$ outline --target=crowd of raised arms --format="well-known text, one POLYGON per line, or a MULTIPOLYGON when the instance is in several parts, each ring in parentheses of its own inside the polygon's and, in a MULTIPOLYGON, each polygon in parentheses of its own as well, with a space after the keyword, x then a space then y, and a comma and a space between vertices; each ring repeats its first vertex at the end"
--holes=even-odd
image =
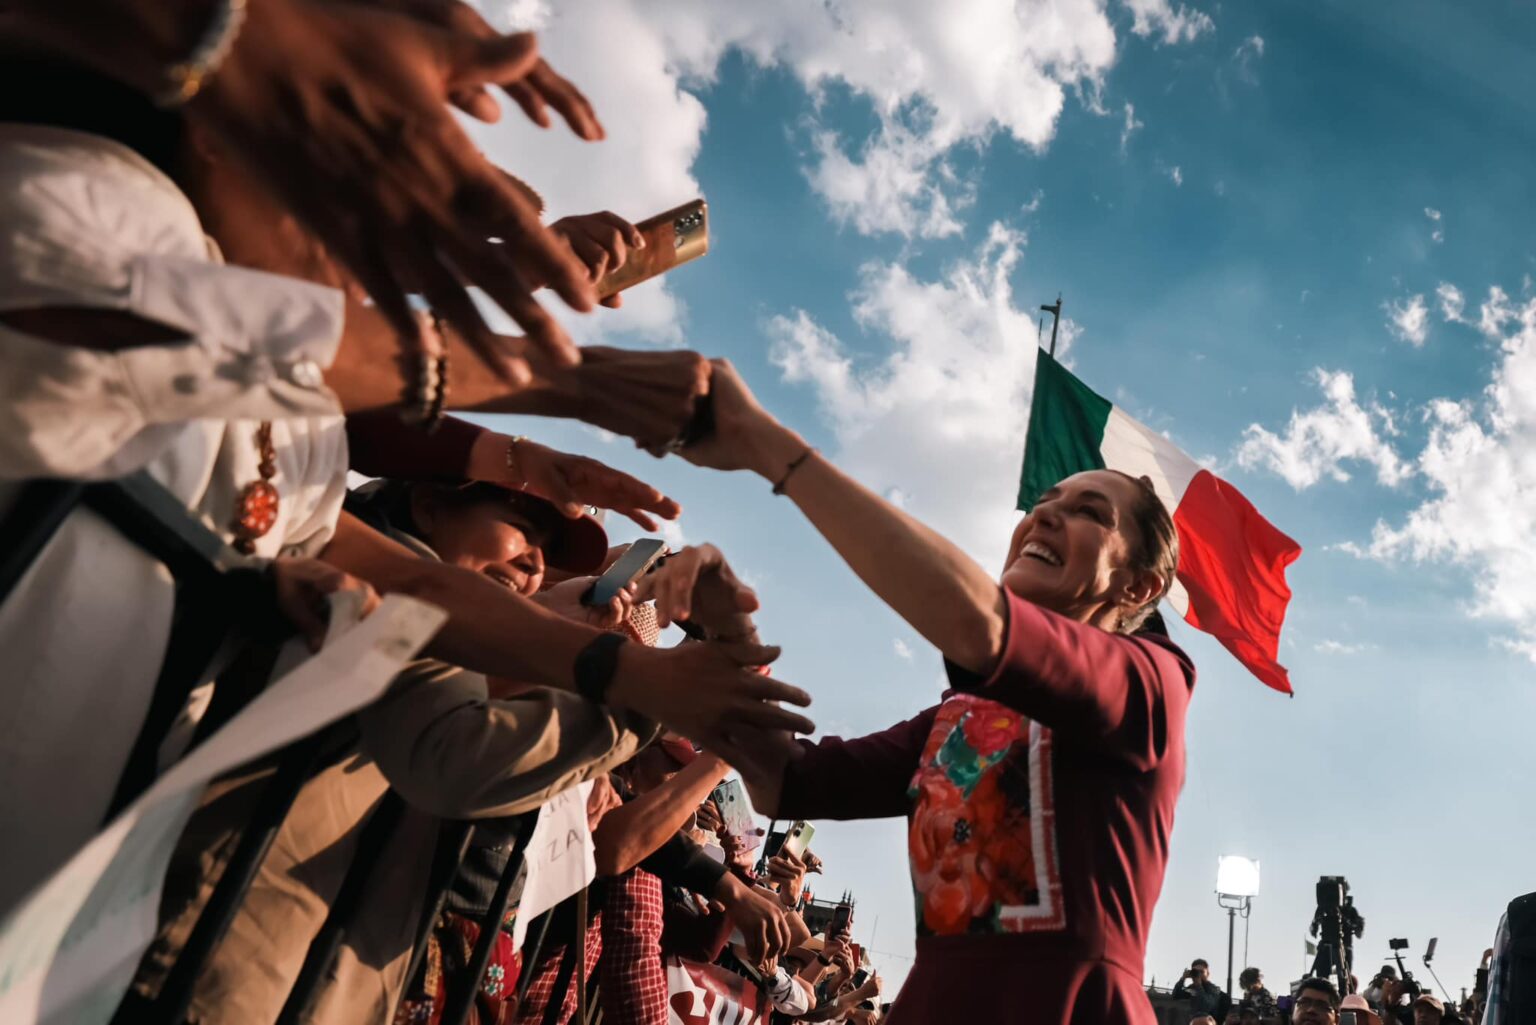
MULTIPOLYGON (((1000 573, 851 479, 760 405, 731 363, 697 351, 576 347, 549 306, 597 317, 633 282, 675 266, 682 235, 706 223, 701 203, 652 229, 603 211, 545 222, 538 187, 479 153, 460 120, 517 117, 585 139, 601 161, 601 113, 542 56, 533 34, 500 32, 460 0, 0 0, 0 512, 5 524, 0 613, 7 723, 0 732, 0 947, 6 1020, 234 1023, 896 1022, 1153 1022, 1143 977, 1146 940, 1167 860, 1196 671, 1154 613, 1179 564, 1174 522, 1148 481, 1101 469, 1061 479, 1016 524, 1000 573), (681 507, 653 486, 602 463, 460 417, 491 413, 580 420, 662 457, 760 477, 763 514, 803 515, 861 581, 929 644, 949 679, 922 713, 866 737, 809 739, 811 694, 771 672, 785 638, 758 636, 758 599, 718 547, 610 546, 603 524, 622 515, 652 534, 681 507), (883 990, 853 898, 817 898, 816 821, 905 817, 917 920, 916 958, 900 993, 883 990), (555 884, 539 829, 568 830, 587 871, 541 905, 533 894, 555 884), (365 634, 374 647, 326 658, 365 634), (781 824, 764 836, 751 811, 781 824)), ((1180 989, 1218 1022, 1274 1013, 1253 988, 1238 1007, 1192 974, 1180 989)), ((1338 988, 1312 979, 1285 1002, 1298 1023, 1338 1022, 1338 988)), ((1424 1007, 1376 979, 1376 1010, 1419 1023, 1424 1007)))

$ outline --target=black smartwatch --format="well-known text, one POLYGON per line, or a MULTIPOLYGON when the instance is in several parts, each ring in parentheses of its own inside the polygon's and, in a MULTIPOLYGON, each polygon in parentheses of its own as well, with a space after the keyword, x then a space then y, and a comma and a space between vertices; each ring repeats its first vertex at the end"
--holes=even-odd
POLYGON ((604 705, 616 671, 619 650, 628 640, 626 635, 619 633, 604 633, 590 641, 578 654, 574 662, 573 673, 576 690, 582 696, 596 704, 604 705))

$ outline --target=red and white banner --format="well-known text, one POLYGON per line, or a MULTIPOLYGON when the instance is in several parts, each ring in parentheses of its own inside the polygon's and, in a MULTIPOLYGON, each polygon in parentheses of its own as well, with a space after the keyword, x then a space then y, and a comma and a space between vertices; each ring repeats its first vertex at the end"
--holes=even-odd
POLYGON ((769 1020, 769 1008, 766 995, 750 980, 717 966, 700 964, 673 957, 666 959, 668 990, 668 1025, 759 1025, 769 1020))

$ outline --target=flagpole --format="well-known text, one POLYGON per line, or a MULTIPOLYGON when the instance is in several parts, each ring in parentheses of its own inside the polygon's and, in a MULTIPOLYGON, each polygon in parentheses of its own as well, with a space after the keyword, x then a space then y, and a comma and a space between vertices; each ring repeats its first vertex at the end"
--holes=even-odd
POLYGON ((1058 293, 1058 298, 1054 304, 1045 304, 1040 306, 1041 311, 1053 313, 1053 328, 1048 353, 1053 359, 1056 346, 1062 303, 1061 293, 1058 293))

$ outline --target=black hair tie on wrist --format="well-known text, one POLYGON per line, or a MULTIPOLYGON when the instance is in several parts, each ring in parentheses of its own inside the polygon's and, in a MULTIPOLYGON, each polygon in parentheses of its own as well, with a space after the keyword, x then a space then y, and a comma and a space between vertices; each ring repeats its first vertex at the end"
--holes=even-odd
POLYGON ((619 650, 629 639, 621 633, 604 633, 594 638, 577 654, 573 667, 575 687, 579 694, 595 704, 604 705, 616 671, 619 650))

